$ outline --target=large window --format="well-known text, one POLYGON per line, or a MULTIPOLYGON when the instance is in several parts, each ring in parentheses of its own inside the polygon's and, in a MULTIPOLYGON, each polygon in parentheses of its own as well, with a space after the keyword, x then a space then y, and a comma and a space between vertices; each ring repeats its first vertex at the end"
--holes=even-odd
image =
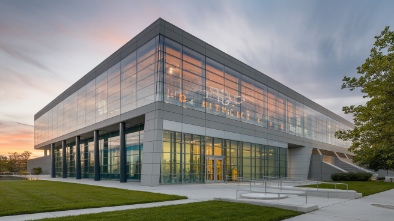
POLYGON ((119 156, 120 152, 120 141, 119 132, 115 132, 111 133, 108 133, 100 136, 99 141, 99 149, 100 167, 100 171, 101 179, 113 179, 118 180, 120 175, 120 160, 119 156))
POLYGON ((184 107, 256 125, 269 128, 273 130, 311 139, 339 146, 348 147, 349 143, 337 139, 333 136, 336 130, 350 128, 296 101, 273 89, 255 81, 220 63, 202 55, 174 41, 164 37, 161 40, 160 53, 162 58, 163 70, 163 94, 165 102, 184 107))
POLYGON ((287 173, 287 149, 263 145, 223 139, 219 138, 169 131, 164 130, 163 133, 163 149, 161 165, 161 183, 165 184, 180 183, 202 183, 211 178, 205 175, 210 172, 208 168, 211 166, 206 159, 218 158, 224 162, 221 173, 225 175, 220 177, 221 180, 228 179, 236 180, 238 177, 262 179, 265 176, 286 177, 287 173))
POLYGON ((141 158, 143 150, 143 138, 144 134, 143 125, 141 125, 136 127, 130 128, 126 130, 126 167, 127 179, 137 181, 141 179, 141 172, 142 158, 141 158))
POLYGON ((99 75, 37 119, 35 123, 35 145, 39 144, 88 126, 133 110, 156 101, 162 101, 186 108, 192 109, 272 129, 278 131, 338 146, 348 147, 350 143, 334 138, 335 131, 339 130, 350 129, 350 127, 330 118, 307 106, 282 94, 268 85, 264 85, 240 73, 181 44, 163 36, 157 36, 99 75))
POLYGON ((60 147, 55 147, 54 153, 55 157, 55 173, 57 177, 62 177, 63 172, 62 163, 62 148, 60 147))
MULTIPOLYGON (((101 134, 98 141, 99 145, 99 154, 100 176, 101 179, 108 179, 119 180, 120 174, 120 141, 119 132, 108 132, 110 133, 101 134)), ((127 129, 125 134, 126 146, 126 172, 128 180, 134 180, 139 181, 141 177, 141 157, 143 149, 143 145, 144 125, 139 125, 127 129)), ((92 137, 87 139, 81 140, 80 146, 76 147, 75 143, 70 143, 66 145, 66 160, 68 177, 76 177, 76 148, 80 148, 81 176, 83 178, 94 178, 94 142, 92 137)), ((55 164, 56 176, 62 176, 62 147, 55 147, 55 164)))
POLYGON ((119 115, 143 106, 147 105, 156 101, 156 94, 158 90, 156 82, 159 82, 158 75, 158 67, 160 64, 158 56, 158 46, 159 36, 157 36, 117 63, 103 72, 94 79, 88 82, 77 91, 62 101, 35 121, 35 145, 39 144, 88 126, 119 115))

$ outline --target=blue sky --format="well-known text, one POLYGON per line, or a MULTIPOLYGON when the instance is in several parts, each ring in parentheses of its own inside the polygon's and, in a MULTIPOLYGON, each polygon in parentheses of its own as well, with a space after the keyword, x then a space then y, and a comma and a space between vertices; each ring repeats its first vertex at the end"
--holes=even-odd
POLYGON ((321 1, 298 0, 254 1, 247 0, 239 1, 185 1, 109 1, 37 0, 33 1, 9 0, 0 0, 0 155, 5 155, 9 152, 33 151, 35 156, 43 154, 33 150, 33 115, 116 50, 154 21, 160 17, 168 21, 295 90, 348 120, 352 120, 351 116, 343 115, 341 109, 344 105, 364 103, 359 93, 340 89, 344 75, 355 76, 357 67, 367 58, 375 37, 387 26, 393 26, 394 18, 394 1, 339 0, 321 1))

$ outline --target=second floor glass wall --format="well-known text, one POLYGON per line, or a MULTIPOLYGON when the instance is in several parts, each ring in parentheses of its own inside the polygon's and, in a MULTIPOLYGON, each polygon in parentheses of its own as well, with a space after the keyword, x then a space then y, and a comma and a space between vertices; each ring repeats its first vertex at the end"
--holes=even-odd
POLYGON ((164 72, 163 78, 163 83, 162 98, 164 102, 232 119, 274 130, 338 146, 348 147, 349 143, 345 142, 334 137, 335 131, 339 130, 350 129, 350 127, 330 118, 323 114, 261 83, 257 82, 246 76, 214 60, 204 56, 170 39, 164 37, 162 42, 163 46, 159 52, 162 59, 164 72))
POLYGON ((183 107, 208 113, 294 135, 338 146, 348 147, 349 143, 336 139, 333 134, 338 130, 350 129, 351 128, 275 90, 264 84, 257 82, 222 64, 163 36, 157 36, 110 68, 65 99, 35 121, 35 141, 36 145, 71 132, 143 106, 156 101, 161 101, 183 107))
POLYGON ((154 102, 156 88, 158 65, 158 45, 159 37, 157 36, 117 63, 62 101, 35 121, 35 145, 39 144, 110 118, 154 102))

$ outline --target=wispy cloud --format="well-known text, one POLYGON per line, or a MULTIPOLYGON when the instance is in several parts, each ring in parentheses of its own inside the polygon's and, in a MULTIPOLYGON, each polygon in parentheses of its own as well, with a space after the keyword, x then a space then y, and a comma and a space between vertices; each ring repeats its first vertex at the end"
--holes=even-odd
POLYGON ((42 151, 38 151, 33 149, 34 136, 33 132, 34 132, 32 125, 27 125, 22 123, 14 122, 7 122, 1 121, 0 132, 0 155, 8 155, 8 153, 19 152, 23 152, 26 150, 32 152, 35 157, 43 155, 42 151))
POLYGON ((45 65, 41 62, 36 59, 35 59, 33 55, 28 55, 31 54, 26 51, 23 51, 22 49, 14 47, 10 47, 9 45, 4 44, 0 44, 0 52, 1 50, 5 52, 9 55, 18 60, 22 62, 25 62, 32 65, 44 70, 51 72, 51 70, 45 65))
MULTIPOLYGON (((388 0, 375 1, 361 0, 341 0, 323 1, 303 0, 295 1, 289 0, 267 1, 254 0, 244 1, 230 0, 212 1, 208 0, 194 1, 161 0, 155 1, 102 1, 84 0, 54 1, 40 0, 32 1, 15 0, 0 2, 0 130, 4 135, 8 132, 1 129, 7 127, 9 131, 18 131, 22 133, 12 137, 15 143, 6 145, 15 147, 26 138, 23 134, 32 130, 33 115, 71 85, 138 33, 159 17, 163 18, 284 84, 333 111, 351 120, 348 116, 342 114, 341 105, 362 102, 356 99, 357 93, 340 90, 341 80, 344 75, 355 76, 356 69, 368 55, 374 39, 386 25, 394 26, 393 2, 388 0)), ((2 143, 0 148, 6 148, 2 143)))
POLYGON ((21 125, 30 127, 34 127, 34 125, 31 125, 17 122, 12 121, 10 122, 15 123, 21 125))

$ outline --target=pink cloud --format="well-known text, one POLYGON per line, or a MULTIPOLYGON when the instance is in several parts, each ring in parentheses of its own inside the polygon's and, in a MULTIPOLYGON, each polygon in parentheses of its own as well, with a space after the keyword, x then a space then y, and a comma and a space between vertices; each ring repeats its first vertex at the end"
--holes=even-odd
POLYGON ((32 126, 28 125, 21 124, 13 122, 8 122, 0 121, 0 155, 8 156, 9 153, 18 152, 20 153, 25 151, 29 151, 33 153, 32 158, 43 156, 43 151, 34 150, 34 130, 32 126))

